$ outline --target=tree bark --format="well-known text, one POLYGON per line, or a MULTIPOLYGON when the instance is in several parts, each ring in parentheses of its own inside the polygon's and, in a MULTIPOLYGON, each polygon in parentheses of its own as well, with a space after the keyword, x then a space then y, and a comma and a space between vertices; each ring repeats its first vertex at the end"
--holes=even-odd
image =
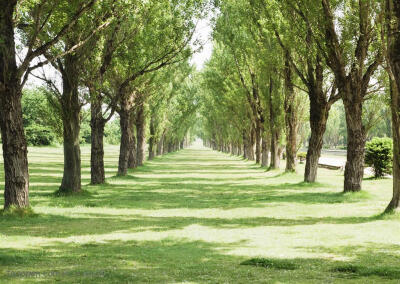
MULTIPOLYGON (((349 95, 345 95, 343 98, 345 108, 345 112, 347 128, 347 159, 345 167, 344 180, 344 192, 356 192, 361 190, 362 182, 364 171, 364 160, 366 137, 366 132, 362 120, 362 108, 363 102, 355 99, 359 96, 349 95)), ((350 88, 347 91, 355 91, 358 89, 350 88)))
POLYGON ((66 193, 75 193, 81 191, 81 163, 80 138, 80 115, 81 107, 79 99, 79 93, 78 89, 79 83, 78 72, 78 56, 71 54, 67 54, 64 59, 64 69, 62 73, 63 89, 62 97, 60 101, 61 103, 63 127, 64 159, 64 170, 62 182, 59 191, 66 193))
POLYGON ((143 103, 140 103, 137 111, 136 122, 135 120, 136 125, 137 141, 137 166, 143 166, 144 158, 145 135, 145 112, 143 103))
POLYGON ((94 99, 91 104, 91 160, 91 185, 104 184, 105 182, 104 157, 104 131, 106 120, 103 118, 101 101, 94 99))
POLYGON ((391 101, 393 136, 393 195, 391 200, 385 211, 390 212, 399 210, 400 206, 400 52, 399 54, 400 46, 400 1, 388 0, 386 2, 387 25, 388 43, 388 52, 387 56, 389 65, 389 72, 391 92, 391 101))
POLYGON ((163 133, 160 138, 160 139, 157 144, 157 153, 156 151, 157 156, 160 155, 164 154, 163 153, 163 146, 165 134, 165 132, 163 132, 163 133))
POLYGON ((315 182, 316 180, 319 159, 320 157, 323 144, 323 137, 326 130, 326 126, 331 105, 326 103, 323 99, 321 102, 322 96, 313 93, 309 93, 310 105, 310 121, 311 135, 307 152, 305 169, 304 180, 306 182, 315 182))
POLYGON ((127 174, 128 166, 128 162, 133 151, 132 148, 135 146, 134 139, 132 123, 132 116, 130 112, 129 108, 122 106, 120 112, 119 110, 120 121, 121 135, 120 152, 118 168, 118 176, 124 176, 127 174))
POLYGON ((286 172, 294 172, 296 169, 296 163, 297 141, 297 137, 298 123, 296 115, 295 102, 295 95, 294 88, 292 80, 292 70, 291 66, 289 62, 289 58, 287 58, 285 64, 285 100, 284 104, 285 110, 286 136, 286 172))
POLYGON ((262 140, 262 155, 261 166, 263 167, 267 167, 268 165, 269 151, 269 146, 268 148, 269 143, 269 140, 265 134, 264 133, 262 140))
POLYGON ((279 141, 279 131, 274 130, 271 134, 271 152, 270 165, 270 169, 279 169, 280 165, 280 160, 279 141))
MULTIPOLYGON (((398 81, 397 82, 391 81, 391 100, 392 116, 393 138, 393 195, 391 200, 385 211, 389 212, 400 209, 400 91, 400 59, 397 55, 397 60, 391 63, 394 67, 392 67, 396 73, 395 77, 398 81)), ((398 38, 397 46, 400 47, 400 38, 398 38)), ((398 22, 400 18, 400 10, 399 12, 399 17, 398 22)))
POLYGON ((13 206, 22 208, 29 207, 29 181, 27 151, 27 144, 25 138, 23 126, 21 100, 22 95, 21 90, 16 62, 13 19, 14 9, 17 1, 2 1, 0 4, 0 125, 3 145, 4 171, 5 177, 4 200, 4 209, 13 206))
POLYGON ((255 153, 256 159, 256 163, 259 164, 260 164, 261 160, 261 138, 262 128, 259 122, 256 123, 255 136, 256 151, 255 153))
POLYGON ((254 146, 256 141, 255 140, 256 136, 255 138, 255 128, 252 128, 251 133, 249 139, 249 160, 254 161, 255 159, 255 155, 254 146))
POLYGON ((149 160, 152 160, 154 158, 155 154, 155 131, 154 118, 152 117, 150 121, 150 129, 149 146, 149 160))
POLYGON ((128 162, 128 168, 131 169, 137 168, 138 164, 137 163, 137 142, 134 129, 133 121, 130 122, 131 126, 131 132, 132 136, 131 137, 131 141, 129 147, 130 147, 129 151, 128 162))

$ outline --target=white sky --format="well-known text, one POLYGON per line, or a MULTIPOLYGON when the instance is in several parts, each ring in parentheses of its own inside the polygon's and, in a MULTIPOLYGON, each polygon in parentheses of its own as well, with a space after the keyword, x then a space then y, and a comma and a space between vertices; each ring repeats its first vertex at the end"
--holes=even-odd
POLYGON ((196 30, 194 35, 194 39, 199 39, 202 43, 203 48, 198 52, 193 55, 190 61, 192 64, 196 65, 197 70, 201 70, 203 68, 204 64, 211 56, 212 51, 213 47, 212 42, 212 27, 210 21, 210 17, 208 17, 204 19, 201 19, 197 25, 196 30))

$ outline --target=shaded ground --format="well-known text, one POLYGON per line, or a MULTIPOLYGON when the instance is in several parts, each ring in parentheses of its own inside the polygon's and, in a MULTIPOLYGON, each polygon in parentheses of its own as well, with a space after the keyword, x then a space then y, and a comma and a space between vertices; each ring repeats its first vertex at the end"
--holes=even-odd
MULTIPOLYGON (((82 282, 133 283, 277 283, 344 283, 348 282, 369 283, 373 282, 400 283, 400 226, 398 219, 378 217, 391 197, 391 179, 376 180, 366 179, 363 184, 365 192, 349 196, 341 193, 343 178, 341 171, 319 170, 319 183, 314 185, 302 183, 303 165, 299 165, 299 174, 285 174, 280 171, 267 172, 254 164, 235 157, 201 148, 188 149, 159 158, 129 173, 128 177, 118 178, 114 176, 117 169, 118 147, 106 147, 106 160, 108 184, 104 186, 85 186, 86 195, 71 197, 56 197, 52 194, 61 182, 62 170, 62 153, 60 148, 30 148, 31 203, 38 216, 27 218, 0 217, 0 283, 37 282, 35 281, 70 283, 82 282)), ((89 183, 89 148, 83 147, 83 184, 89 183)), ((3 169, 0 178, 3 187, 3 169)))

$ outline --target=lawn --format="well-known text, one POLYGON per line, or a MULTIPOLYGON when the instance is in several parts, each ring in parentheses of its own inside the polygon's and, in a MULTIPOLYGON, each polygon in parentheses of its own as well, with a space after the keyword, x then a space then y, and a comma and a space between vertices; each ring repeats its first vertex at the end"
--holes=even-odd
MULTIPOLYGON (((69 197, 58 197, 54 195, 61 181, 63 156, 61 148, 30 148, 29 153, 31 184, 30 200, 36 216, 21 217, 0 216, 0 283, 58 282, 63 283, 251 283, 371 283, 375 282, 400 283, 400 224, 398 216, 380 217, 391 196, 391 179, 375 180, 366 177, 363 183, 364 191, 357 194, 342 194, 343 172, 319 169, 319 183, 311 185, 302 182, 303 165, 299 165, 297 174, 286 174, 281 171, 266 171, 253 163, 225 154, 198 147, 184 150, 157 158, 138 169, 130 171, 128 177, 115 177, 118 157, 118 147, 106 146, 106 167, 108 184, 104 186, 89 186, 89 148, 85 146, 82 151, 84 195, 69 197)), ((1 164, 0 175, 1 187, 4 183, 4 172, 1 164)), ((3 201, 3 188, 1 188, 0 205, 3 201)))

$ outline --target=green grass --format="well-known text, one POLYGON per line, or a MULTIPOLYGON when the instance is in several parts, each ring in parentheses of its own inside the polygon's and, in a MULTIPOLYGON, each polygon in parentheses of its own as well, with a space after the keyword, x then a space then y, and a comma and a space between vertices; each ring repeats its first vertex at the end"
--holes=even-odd
MULTIPOLYGON (((31 185, 30 200, 34 212, 13 210, 0 213, 0 283, 58 282, 63 283, 338 283, 400 283, 400 220, 398 216, 380 216, 390 199, 392 179, 375 180, 366 178, 363 183, 364 191, 356 194, 342 194, 343 172, 320 169, 318 184, 302 183, 303 164, 298 166, 298 173, 285 174, 281 171, 266 171, 253 163, 229 155, 198 148, 188 149, 158 158, 129 173, 127 177, 116 177, 118 154, 118 147, 110 146, 105 148, 106 158, 107 185, 90 187, 89 148, 84 145, 82 152, 84 194, 68 196, 55 195, 61 180, 63 168, 63 157, 61 148, 29 148, 31 185)), ((4 174, 1 166, 0 174, 1 188, 4 183, 4 174)), ((0 208, 3 203, 3 188, 0 189, 0 208)))

